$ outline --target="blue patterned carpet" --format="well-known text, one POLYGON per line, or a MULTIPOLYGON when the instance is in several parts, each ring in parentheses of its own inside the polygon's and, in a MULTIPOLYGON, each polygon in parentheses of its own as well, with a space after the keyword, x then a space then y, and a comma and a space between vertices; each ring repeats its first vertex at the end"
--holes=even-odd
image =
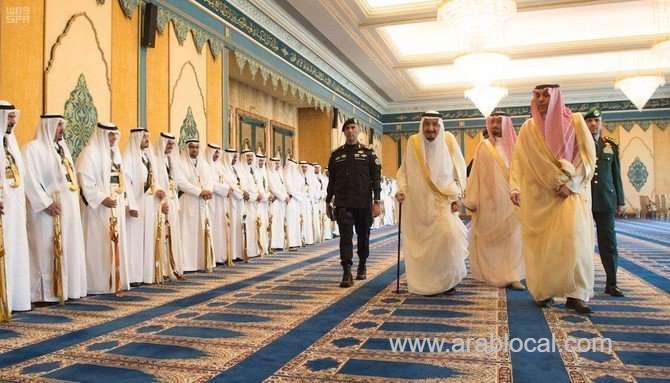
POLYGON ((293 253, 282 253, 226 268, 217 268, 214 273, 189 273, 187 281, 137 288, 118 296, 94 296, 61 306, 42 307, 29 313, 16 314, 12 322, 0 325, 0 381, 155 382, 371 382, 410 381, 471 382, 670 382, 670 222, 636 220, 618 222, 620 259, 619 281, 627 296, 618 299, 602 294, 604 275, 596 254, 596 298, 591 302, 595 312, 589 317, 571 314, 560 304, 550 309, 538 309, 527 294, 489 287, 468 278, 450 295, 428 298, 408 294, 401 276, 401 294, 395 293, 397 233, 393 227, 373 232, 367 281, 358 281, 353 289, 338 289, 340 270, 336 240, 293 253), (475 348, 442 353, 432 349, 394 351, 389 340, 435 338, 444 341, 443 350, 468 339, 493 337, 528 339, 553 338, 556 344, 546 352, 489 352, 475 348), (599 341, 612 339, 610 352, 569 350, 564 343, 587 339, 599 341))

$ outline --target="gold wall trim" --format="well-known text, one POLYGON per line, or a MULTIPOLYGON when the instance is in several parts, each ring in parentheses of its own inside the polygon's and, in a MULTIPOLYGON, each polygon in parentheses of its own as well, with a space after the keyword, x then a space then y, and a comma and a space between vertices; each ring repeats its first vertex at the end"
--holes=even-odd
POLYGON ((61 44, 63 40, 68 34, 75 21, 80 17, 82 17, 87 20, 93 32, 98 51, 105 66, 106 82, 111 95, 112 90, 111 80, 109 70, 109 66, 100 42, 98 32, 93 22, 86 12, 82 12, 73 15, 69 18, 64 29, 60 34, 50 49, 49 61, 45 70, 45 75, 49 73, 54 63, 56 51, 61 44))

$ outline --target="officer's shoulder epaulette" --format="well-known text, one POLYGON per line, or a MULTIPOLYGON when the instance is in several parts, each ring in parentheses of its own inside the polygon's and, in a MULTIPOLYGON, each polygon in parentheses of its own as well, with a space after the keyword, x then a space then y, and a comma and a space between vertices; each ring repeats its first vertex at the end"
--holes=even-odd
POLYGON ((359 143, 359 149, 361 149, 365 150, 369 152, 374 152, 374 150, 372 146, 371 145, 367 145, 365 144, 359 143))
POLYGON ((608 137, 604 137, 604 141, 607 143, 608 143, 615 148, 618 148, 618 144, 612 139, 608 137))

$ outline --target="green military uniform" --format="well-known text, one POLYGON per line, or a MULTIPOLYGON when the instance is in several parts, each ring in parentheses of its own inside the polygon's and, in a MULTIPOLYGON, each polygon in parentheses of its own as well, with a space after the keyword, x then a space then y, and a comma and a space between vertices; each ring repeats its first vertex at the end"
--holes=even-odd
MULTIPOLYGON (((618 146, 615 142, 608 138, 600 136, 595 139, 597 161, 594 176, 591 182, 592 198, 592 211, 596 225, 598 246, 601 259, 606 275, 606 288, 612 288, 617 286, 617 280, 616 276, 618 264, 618 255, 615 228, 615 214, 618 207, 625 205, 620 169, 618 146)), ((593 109, 583 116, 589 118, 600 117, 601 113, 598 109, 593 109)))

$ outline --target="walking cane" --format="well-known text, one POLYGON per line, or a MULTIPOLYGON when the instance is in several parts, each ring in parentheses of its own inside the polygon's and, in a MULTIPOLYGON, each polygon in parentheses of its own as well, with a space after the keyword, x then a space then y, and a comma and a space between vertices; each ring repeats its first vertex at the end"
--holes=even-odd
POLYGON ((400 201, 399 206, 398 231, 398 235, 397 262, 397 268, 396 293, 398 294, 400 293, 399 288, 400 290, 400 243, 402 215, 402 204, 400 201))

